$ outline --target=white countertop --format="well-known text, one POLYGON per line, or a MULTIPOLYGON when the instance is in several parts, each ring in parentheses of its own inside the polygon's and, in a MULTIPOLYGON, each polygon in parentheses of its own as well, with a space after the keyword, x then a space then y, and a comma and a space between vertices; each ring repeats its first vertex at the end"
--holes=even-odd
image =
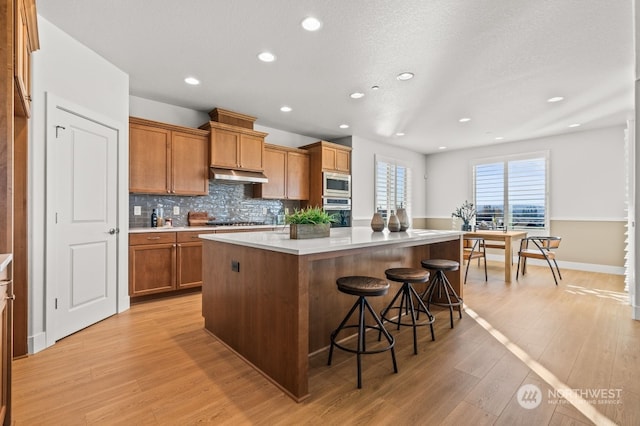
POLYGON ((347 228, 331 228, 330 237, 296 240, 289 238, 289 230, 278 230, 270 232, 251 233, 215 234, 205 234, 198 236, 204 240, 208 240, 298 255, 304 255, 367 247, 372 247, 405 242, 419 242, 432 243, 452 240, 457 238, 464 233, 457 231, 429 230, 421 229, 410 229, 404 232, 390 232, 386 230, 382 232, 374 232, 367 226, 347 228))
POLYGON ((245 225, 241 226, 196 226, 174 227, 160 227, 154 228, 150 227, 132 228, 129 229, 129 233, 161 232, 172 232, 195 231, 205 231, 228 230, 239 230, 254 229, 258 231, 266 229, 269 230, 277 227, 281 227, 284 225, 245 225))

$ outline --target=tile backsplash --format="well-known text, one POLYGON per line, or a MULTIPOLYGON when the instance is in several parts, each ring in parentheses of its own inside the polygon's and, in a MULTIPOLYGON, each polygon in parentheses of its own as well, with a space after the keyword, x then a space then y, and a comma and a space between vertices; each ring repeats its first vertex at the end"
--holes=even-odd
POLYGON ((129 228, 150 227, 150 220, 152 209, 163 209, 165 218, 172 218, 174 227, 188 225, 187 215, 189 211, 208 212, 210 217, 214 217, 218 220, 253 221, 268 224, 275 223, 277 214, 287 208, 291 210, 300 207, 300 201, 278 200, 269 200, 253 198, 252 184, 225 183, 209 180, 209 194, 205 196, 189 196, 134 194, 129 194, 129 228), (134 216, 134 206, 141 206, 141 215, 134 216), (180 215, 173 215, 173 207, 177 205, 180 209, 180 215), (263 213, 266 208, 267 214, 263 213))

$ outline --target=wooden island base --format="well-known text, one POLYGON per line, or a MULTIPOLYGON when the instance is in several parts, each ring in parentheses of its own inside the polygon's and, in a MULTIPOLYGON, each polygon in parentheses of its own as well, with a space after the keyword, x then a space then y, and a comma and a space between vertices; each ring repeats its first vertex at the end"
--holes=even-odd
MULTIPOLYGON (((329 344, 329 336, 353 304, 355 299, 336 290, 336 279, 341 276, 356 275, 383 277, 385 269, 393 267, 419 267, 421 259, 439 258, 461 261, 461 240, 458 234, 428 241, 397 242, 380 246, 298 255, 218 241, 204 239, 202 303, 206 329, 299 403, 309 396, 308 375, 309 354, 326 348, 329 344)), ((395 294, 393 285, 387 296, 372 298, 371 303, 377 311, 382 310, 395 294)), ((454 288, 462 295, 460 270, 447 275, 454 288)))

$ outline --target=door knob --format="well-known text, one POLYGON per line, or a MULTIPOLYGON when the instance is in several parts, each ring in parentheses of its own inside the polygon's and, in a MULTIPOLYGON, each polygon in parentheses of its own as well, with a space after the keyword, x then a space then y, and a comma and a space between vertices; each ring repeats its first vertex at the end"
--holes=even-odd
POLYGON ((108 232, 108 233, 112 235, 116 234, 116 229, 114 228, 110 228, 108 232))

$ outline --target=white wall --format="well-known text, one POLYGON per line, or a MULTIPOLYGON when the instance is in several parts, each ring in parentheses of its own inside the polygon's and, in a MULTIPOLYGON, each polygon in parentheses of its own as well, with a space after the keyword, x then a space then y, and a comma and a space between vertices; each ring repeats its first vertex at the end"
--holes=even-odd
POLYGON ((28 317, 29 353, 36 352, 44 348, 46 340, 45 313, 46 288, 45 279, 45 215, 46 209, 45 178, 45 125, 46 93, 50 93, 118 123, 119 139, 119 170, 118 221, 121 232, 118 244, 119 256, 118 260, 119 310, 127 309, 129 305, 128 290, 128 262, 127 257, 128 235, 128 92, 129 78, 126 74, 60 30, 45 19, 39 16, 38 21, 40 43, 41 49, 33 53, 32 108, 32 118, 30 122, 29 192, 31 196, 29 206, 29 233, 31 237, 29 248, 29 310, 28 317))
POLYGON ((353 135, 352 140, 352 173, 353 189, 352 193, 353 217, 357 225, 365 225, 369 223, 374 212, 374 182, 375 154, 401 161, 411 168, 411 176, 412 204, 410 214, 412 219, 425 217, 426 211, 426 189, 424 176, 426 171, 424 155, 394 146, 368 140, 353 135))
MULTIPOLYGON (((210 120, 208 112, 194 110, 156 101, 134 96, 129 96, 129 103, 130 115, 133 116, 176 125, 196 128, 210 120)), ((269 133, 265 140, 266 142, 272 144, 293 147, 297 147, 309 144, 316 141, 318 139, 260 125, 256 123, 253 128, 257 131, 269 133)))
POLYGON ((441 218, 450 217, 452 211, 466 199, 471 200, 473 192, 471 170, 471 160, 513 154, 548 150, 550 154, 549 184, 550 192, 550 220, 625 220, 625 193, 624 126, 619 126, 484 147, 439 153, 426 156, 426 215, 431 218, 441 218))

